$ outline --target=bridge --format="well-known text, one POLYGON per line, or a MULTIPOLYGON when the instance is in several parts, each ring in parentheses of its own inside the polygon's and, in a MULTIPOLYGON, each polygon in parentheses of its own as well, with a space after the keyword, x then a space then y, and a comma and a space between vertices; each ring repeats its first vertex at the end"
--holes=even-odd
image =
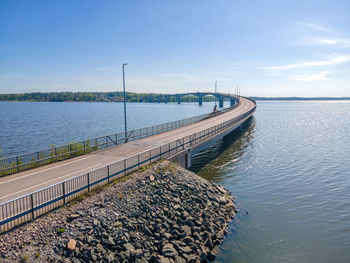
POLYGON ((187 96, 194 96, 198 97, 198 101, 199 105, 203 105, 203 97, 210 96, 212 96, 216 98, 219 102, 219 107, 222 108, 224 107, 224 100, 226 99, 230 101, 230 105, 231 107, 235 105, 237 101, 236 97, 229 94, 220 93, 206 92, 196 92, 192 93, 172 94, 161 95, 157 98, 159 103, 161 99, 161 97, 165 98, 165 103, 169 102, 169 101, 171 97, 175 97, 179 105, 181 102, 181 98, 187 96))
MULTIPOLYGON (((187 168, 191 166, 191 159, 192 155, 213 141, 226 135, 242 125, 254 112, 256 108, 256 102, 248 98, 231 96, 235 103, 232 107, 208 114, 164 124, 158 125, 150 131, 150 127, 130 132, 127 138, 105 138, 107 147, 83 155, 24 171, 19 172, 0 178, 0 233, 5 232, 18 225, 31 220, 56 208, 64 205, 81 195, 138 169, 161 159, 169 159, 178 163, 187 168), (118 144, 118 140, 123 140, 123 144, 118 144)), ((85 148, 62 154, 72 157, 78 151, 85 151, 85 148)), ((99 146, 96 140, 96 145, 85 147, 89 149, 99 146)), ((38 165, 42 162, 51 158, 45 158, 38 161, 38 165)), ((19 164, 12 169, 19 169, 20 165, 28 164, 19 164)))

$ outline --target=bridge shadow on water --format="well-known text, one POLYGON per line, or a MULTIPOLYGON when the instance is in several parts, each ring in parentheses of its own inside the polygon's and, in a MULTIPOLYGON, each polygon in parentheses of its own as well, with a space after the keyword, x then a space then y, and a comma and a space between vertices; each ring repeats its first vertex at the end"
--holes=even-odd
POLYGON ((233 131, 222 138, 210 144, 207 148, 192 156, 191 164, 193 164, 189 170, 196 173, 200 172, 199 175, 204 178, 210 180, 217 182, 220 182, 222 179, 220 175, 222 170, 221 167, 226 164, 232 161, 232 159, 239 160, 244 153, 246 147, 254 137, 254 131, 256 123, 254 116, 252 116, 243 124, 242 129, 238 128, 233 131), (204 173, 199 171, 206 166, 207 166, 204 173))

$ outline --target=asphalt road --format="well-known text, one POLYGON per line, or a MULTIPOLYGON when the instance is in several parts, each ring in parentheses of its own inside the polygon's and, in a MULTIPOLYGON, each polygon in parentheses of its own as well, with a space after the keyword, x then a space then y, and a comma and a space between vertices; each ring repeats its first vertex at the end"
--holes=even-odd
POLYGON ((173 130, 148 137, 140 140, 93 152, 89 154, 44 166, 38 168, 25 171, 0 178, 0 204, 9 201, 38 190, 58 183, 66 180, 111 164, 128 157, 150 149, 163 144, 168 143, 194 133, 239 116, 252 109, 255 105, 252 101, 241 97, 240 103, 236 108, 230 111, 208 119, 203 120, 197 123, 173 130))

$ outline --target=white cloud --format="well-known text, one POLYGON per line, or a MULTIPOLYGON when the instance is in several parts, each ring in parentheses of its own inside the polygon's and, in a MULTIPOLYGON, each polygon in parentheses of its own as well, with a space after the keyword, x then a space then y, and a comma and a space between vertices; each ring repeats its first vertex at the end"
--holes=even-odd
POLYGON ((304 37, 298 36, 293 42, 300 45, 305 46, 322 46, 336 48, 350 48, 350 43, 349 32, 345 31, 333 26, 316 24, 317 23, 306 23, 299 22, 295 23, 299 27, 297 32, 304 35, 304 37))
POLYGON ((320 39, 317 41, 321 44, 334 45, 340 42, 338 41, 340 40, 332 39, 320 39))
POLYGON ((350 39, 346 38, 334 37, 308 37, 293 42, 297 43, 296 44, 304 46, 322 46, 334 48, 338 48, 342 49, 350 47, 350 39))
POLYGON ((308 28, 323 32, 330 32, 334 30, 327 26, 318 24, 316 23, 307 23, 299 22, 298 24, 308 28))
POLYGON ((288 77, 292 80, 301 81, 317 81, 328 80, 327 75, 331 73, 327 71, 322 71, 316 74, 293 74, 288 77))
POLYGON ((286 65, 274 66, 260 67, 260 69, 271 70, 278 70, 291 69, 295 69, 309 67, 316 67, 333 65, 343 63, 350 61, 350 55, 337 55, 339 56, 334 56, 324 60, 314 61, 305 62, 289 64, 286 65))

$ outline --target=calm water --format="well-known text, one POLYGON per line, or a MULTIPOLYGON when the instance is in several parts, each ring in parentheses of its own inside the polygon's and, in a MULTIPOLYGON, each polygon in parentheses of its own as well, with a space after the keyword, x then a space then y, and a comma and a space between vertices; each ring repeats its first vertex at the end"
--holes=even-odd
MULTIPOLYGON (((119 132, 124 131, 123 103, 102 103, 50 102, 0 102, 0 147, 2 150, 2 154, 9 156, 16 154, 39 150, 47 148, 49 144, 61 145, 69 143, 73 141, 78 141, 119 132)), ((128 129, 133 129, 140 128, 198 115, 212 111, 213 107, 213 103, 205 103, 201 106, 196 103, 184 103, 180 105, 173 103, 165 104, 127 103, 128 129)), ((228 106, 228 102, 225 102, 225 106, 228 106)))
POLYGON ((230 227, 230 231, 217 258, 217 262, 350 262, 350 102, 258 102, 258 108, 250 124, 244 132, 234 134, 211 148, 212 154, 220 152, 219 156, 200 170, 199 175, 220 183, 232 191, 235 196, 241 211, 230 227))
MULTIPOLYGON (((236 132, 217 144, 212 145, 205 153, 194 159, 194 164, 201 162, 206 158, 213 158, 204 167, 200 164, 198 173, 202 176, 220 183, 232 191, 235 196, 241 211, 230 226, 230 233, 225 240, 216 262, 350 262, 350 102, 258 102, 258 109, 243 132, 236 132)), ((34 103, 0 102, 0 146, 5 152, 13 154, 47 147, 49 143, 60 144, 116 132, 124 130, 122 104, 114 103, 34 103)), ((183 118, 211 111, 214 105, 206 103, 201 108, 196 104, 136 104, 128 104, 129 128, 133 129, 183 118)))

